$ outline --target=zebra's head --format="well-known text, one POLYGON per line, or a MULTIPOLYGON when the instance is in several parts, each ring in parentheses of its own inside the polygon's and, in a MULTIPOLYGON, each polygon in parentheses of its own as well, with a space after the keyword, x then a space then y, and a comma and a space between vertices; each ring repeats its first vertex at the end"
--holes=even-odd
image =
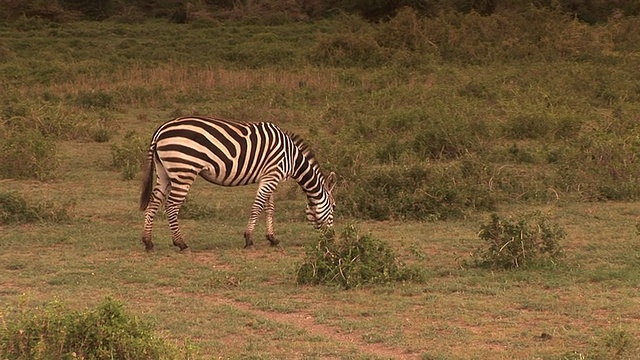
POLYGON ((336 183, 336 174, 332 171, 326 178, 323 185, 323 189, 321 201, 317 204, 307 203, 306 214, 308 220, 313 223, 314 227, 318 229, 325 227, 329 227, 333 226, 333 214, 335 207, 335 202, 332 193, 336 183))

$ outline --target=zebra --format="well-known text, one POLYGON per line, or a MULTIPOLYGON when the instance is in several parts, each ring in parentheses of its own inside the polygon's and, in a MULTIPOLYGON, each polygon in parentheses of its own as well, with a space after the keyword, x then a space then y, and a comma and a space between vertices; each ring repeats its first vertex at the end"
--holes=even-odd
POLYGON ((266 237, 272 246, 279 245, 279 240, 274 236, 273 224, 274 206, 273 193, 279 183, 289 178, 295 179, 307 196, 306 218, 317 228, 332 227, 335 204, 332 192, 336 183, 336 174, 332 172, 324 176, 314 155, 305 141, 298 135, 282 130, 271 122, 242 122, 210 117, 191 116, 177 118, 164 123, 154 132, 148 149, 142 182, 140 200, 140 210, 144 211, 145 220, 142 240, 147 251, 153 251, 152 232, 154 216, 164 202, 173 244, 181 250, 189 249, 183 238, 178 221, 178 214, 190 188, 198 175, 211 183, 224 186, 239 186, 258 183, 259 185, 244 234, 245 248, 253 246, 253 234, 258 216, 264 210, 266 214, 266 237))

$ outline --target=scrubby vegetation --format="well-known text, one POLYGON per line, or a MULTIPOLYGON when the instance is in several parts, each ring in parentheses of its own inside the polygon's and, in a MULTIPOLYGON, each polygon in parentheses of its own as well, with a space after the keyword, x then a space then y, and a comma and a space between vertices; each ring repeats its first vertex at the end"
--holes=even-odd
POLYGON ((37 308, 6 309, 0 313, 1 324, 0 329, 0 355, 4 359, 18 360, 23 359, 45 360, 54 359, 137 359, 176 359, 179 353, 175 346, 168 344, 155 334, 152 327, 137 317, 127 314, 122 303, 107 299, 95 309, 82 312, 68 310, 61 302, 53 302, 37 308))
POLYGON ((17 193, 13 192, 0 192, 0 225, 39 222, 60 223, 70 219, 69 209, 72 203, 64 204, 58 204, 47 201, 33 204, 17 193))
POLYGON ((426 275, 419 268, 408 266, 400 261, 392 249, 383 240, 377 239, 370 235, 361 235, 354 225, 345 228, 341 233, 337 233, 333 230, 328 230, 322 233, 319 241, 307 248, 305 261, 299 266, 297 273, 297 284, 326 285, 335 285, 348 289, 365 285, 382 284, 400 281, 423 281, 426 275))
POLYGON ((563 254, 561 241, 565 238, 565 231, 558 224, 550 224, 541 213, 522 215, 514 219, 501 217, 494 213, 491 217, 490 223, 482 225, 478 237, 486 243, 477 249, 471 262, 473 265, 495 269, 509 269, 533 267, 556 266, 562 260, 563 254))

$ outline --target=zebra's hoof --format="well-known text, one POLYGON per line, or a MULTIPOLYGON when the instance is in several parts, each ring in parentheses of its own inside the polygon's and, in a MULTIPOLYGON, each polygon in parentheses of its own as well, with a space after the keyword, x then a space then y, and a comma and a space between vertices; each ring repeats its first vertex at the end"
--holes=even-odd
POLYGON ((143 240, 143 242, 145 246, 145 251, 148 252, 153 252, 154 250, 154 244, 150 242, 144 242, 143 240))
POLYGON ((179 252, 182 254, 191 254, 191 249, 188 247, 186 247, 182 249, 181 248, 179 252))
POLYGON ((270 234, 266 235, 266 237, 269 242, 271 246, 278 246, 280 242, 273 234, 270 234))

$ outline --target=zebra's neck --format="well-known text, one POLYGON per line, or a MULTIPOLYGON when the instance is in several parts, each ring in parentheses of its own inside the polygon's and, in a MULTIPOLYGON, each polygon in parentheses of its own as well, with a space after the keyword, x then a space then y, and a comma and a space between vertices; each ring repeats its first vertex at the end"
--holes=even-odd
POLYGON ((293 166, 293 172, 291 177, 296 180, 308 197, 310 202, 317 204, 323 201, 326 197, 324 186, 325 180, 320 170, 318 163, 313 155, 306 146, 302 148, 296 144, 298 150, 292 160, 293 166))

